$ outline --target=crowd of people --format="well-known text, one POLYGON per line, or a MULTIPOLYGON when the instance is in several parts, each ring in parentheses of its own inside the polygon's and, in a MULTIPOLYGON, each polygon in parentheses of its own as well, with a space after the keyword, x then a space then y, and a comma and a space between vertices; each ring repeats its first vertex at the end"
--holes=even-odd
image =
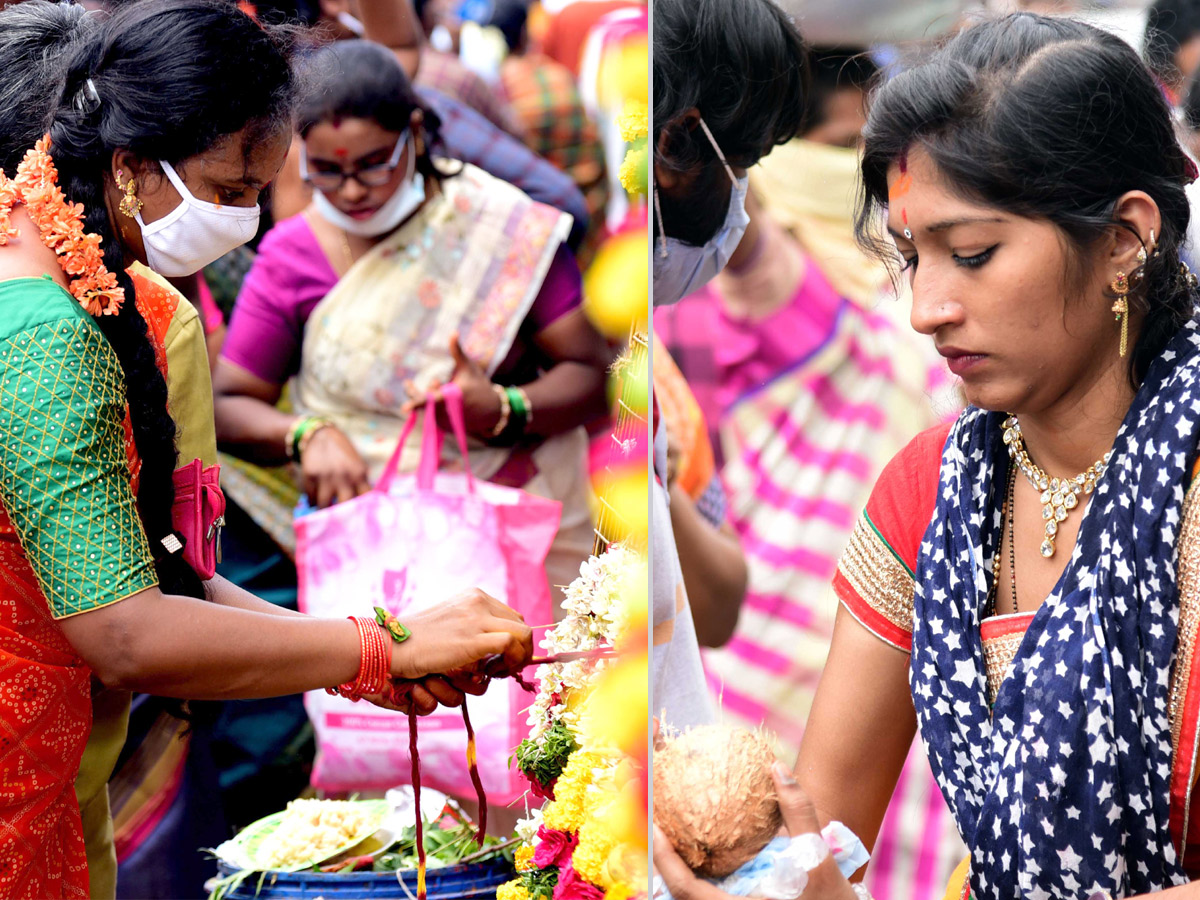
MULTIPOLYGON (((391 470, 414 475, 436 439, 409 427, 423 410, 449 435, 443 463, 562 509, 544 572, 557 619, 567 587, 607 537, 592 470, 645 450, 648 488, 650 703, 661 738, 715 721, 763 732, 786 767, 771 770, 787 830, 800 840, 836 820, 863 843, 870 863, 845 871, 831 855, 800 856, 804 899, 1189 896, 1199 867, 1191 806, 1200 736, 1200 554, 1197 239, 1200 227, 1200 2, 1164 0, 1112 10, 1079 3, 838 3, 792 0, 241 0, 18 0, 0 15, 0 619, 0 897, 199 897, 215 866, 199 852, 310 788, 315 742, 302 694, 325 690, 404 714, 429 714, 530 665, 540 626, 478 588, 397 620, 363 601, 341 620, 303 614, 295 520, 354 507, 391 470), (590 314, 589 277, 614 237, 644 236, 653 305, 633 343, 654 348, 646 441, 629 407, 622 339, 590 314), (652 41, 647 110, 619 110, 609 99, 625 44, 652 41)), ((680 900, 723 900, 658 833, 652 851, 661 887, 680 900)))

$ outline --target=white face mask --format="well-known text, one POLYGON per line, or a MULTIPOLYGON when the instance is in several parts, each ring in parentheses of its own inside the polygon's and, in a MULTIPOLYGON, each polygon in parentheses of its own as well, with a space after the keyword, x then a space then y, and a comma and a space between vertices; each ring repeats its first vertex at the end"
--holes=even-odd
POLYGON ((135 218, 141 230, 148 266, 160 275, 167 277, 184 277, 195 273, 232 250, 253 238, 259 227, 260 206, 243 207, 217 204, 197 199, 168 162, 158 161, 161 167, 182 198, 181 202, 163 217, 149 224, 144 222, 139 211, 135 218))
MULTIPOLYGON (((392 232, 416 211, 426 199, 422 174, 414 173, 416 153, 410 151, 408 169, 404 183, 397 188, 384 204, 366 219, 355 219, 337 208, 320 189, 313 189, 314 209, 329 223, 349 233, 364 237, 375 237, 392 232)), ((302 144, 301 153, 301 171, 303 177, 307 177, 307 156, 302 144)), ((402 140, 398 145, 397 151, 406 141, 402 140)))
POLYGON ((653 306, 673 304, 700 288, 725 268, 741 240, 749 221, 745 208, 745 202, 748 186, 748 177, 737 178, 733 172, 703 119, 698 121, 709 140, 732 183, 729 205, 725 220, 714 236, 703 245, 697 246, 666 236, 656 186, 654 190, 654 202, 660 233, 659 244, 654 254, 653 287, 653 306))

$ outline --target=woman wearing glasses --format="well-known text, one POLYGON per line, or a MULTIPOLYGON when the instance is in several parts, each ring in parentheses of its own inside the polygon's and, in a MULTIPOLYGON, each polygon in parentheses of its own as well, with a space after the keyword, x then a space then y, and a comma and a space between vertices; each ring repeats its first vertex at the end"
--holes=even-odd
MULTIPOLYGON (((215 379, 218 438, 227 449, 257 464, 297 461, 308 500, 321 508, 367 491, 396 446, 407 411, 434 385, 451 379, 462 388, 472 468, 478 475, 560 500, 564 505, 562 526, 547 565, 552 585, 569 584, 593 543, 585 489, 586 423, 604 414, 609 347, 582 314, 580 272, 565 245, 570 218, 473 167, 439 157, 438 118, 421 107, 391 51, 369 41, 343 41, 315 52, 311 93, 301 105, 302 173, 315 190, 311 206, 266 234, 236 304, 215 379), (293 415, 276 408, 284 385, 293 376, 293 415)), ((416 468, 416 438, 401 467, 416 468)))

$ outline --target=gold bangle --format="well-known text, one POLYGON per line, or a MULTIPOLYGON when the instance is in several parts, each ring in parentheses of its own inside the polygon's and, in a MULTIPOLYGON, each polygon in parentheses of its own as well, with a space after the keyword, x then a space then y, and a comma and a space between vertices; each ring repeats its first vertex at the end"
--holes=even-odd
POLYGON ((511 412, 511 405, 507 393, 503 387, 494 383, 492 386, 494 391, 500 399, 501 407, 501 415, 496 425, 491 432, 491 437, 498 437, 507 427, 509 423, 511 412))

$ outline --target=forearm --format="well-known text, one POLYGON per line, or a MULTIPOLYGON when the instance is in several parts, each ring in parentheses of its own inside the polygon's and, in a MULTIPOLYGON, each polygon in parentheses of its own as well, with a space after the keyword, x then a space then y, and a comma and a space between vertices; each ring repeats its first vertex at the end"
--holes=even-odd
POLYGON ((425 37, 423 29, 416 15, 411 0, 371 0, 360 5, 360 20, 364 28, 363 38, 388 47, 396 54, 409 79, 414 77, 419 65, 420 53, 425 37))
POLYGON ((253 612, 286 617, 309 618, 302 613, 273 604, 245 590, 221 576, 217 575, 207 583, 210 600, 221 605, 253 612))
POLYGON ((908 683, 909 656, 873 636, 844 609, 839 606, 829 655, 805 730, 795 771, 796 777, 817 808, 824 824, 833 818, 843 822, 872 849, 916 730, 916 719, 908 683))
POLYGON ((542 437, 549 437, 595 421, 607 413, 606 386, 606 371, 591 364, 572 361, 564 361, 558 363, 534 382, 522 386, 528 397, 532 412, 532 422, 525 432, 542 437))
POLYGON ((737 538, 721 531, 704 519, 689 496, 677 484, 670 489, 670 512, 686 589, 698 639, 703 646, 721 647, 731 638, 737 623, 741 604, 745 595, 748 574, 744 556, 737 538))
POLYGON ((1200 880, 1189 884, 1167 889, 1153 894, 1138 895, 1130 900, 1138 900, 1142 897, 1167 898, 1170 900, 1197 900, 1200 896, 1200 880))
POLYGON ((353 681, 358 673, 361 657, 357 627, 349 620, 267 614, 221 603, 171 595, 151 589, 104 608, 61 621, 68 640, 106 686, 187 699, 250 699, 298 693, 353 681))
POLYGON ((218 445, 221 449, 243 459, 262 465, 281 465, 288 461, 285 445, 287 436, 295 421, 295 416, 284 413, 274 406, 254 397, 239 395, 217 394, 214 405, 218 445))

